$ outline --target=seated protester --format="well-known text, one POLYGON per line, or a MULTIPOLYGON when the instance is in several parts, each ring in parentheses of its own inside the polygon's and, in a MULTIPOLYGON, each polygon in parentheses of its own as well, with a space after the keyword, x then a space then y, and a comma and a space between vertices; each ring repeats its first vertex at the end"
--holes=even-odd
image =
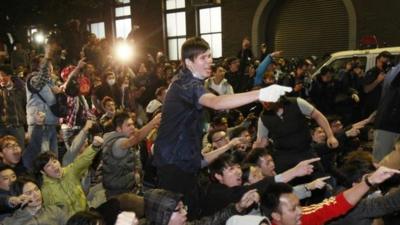
POLYGON ((40 153, 42 144, 41 142, 43 133, 42 126, 44 122, 45 117, 45 113, 38 112, 35 116, 35 124, 36 124, 33 128, 32 134, 28 145, 23 153, 20 146, 19 147, 18 140, 13 136, 7 135, 0 138, 0 166, 8 165, 13 168, 14 172, 18 175, 27 174, 32 167, 33 161, 36 156, 40 153))
POLYGON ((329 148, 326 144, 326 139, 327 139, 326 135, 324 131, 321 127, 317 126, 311 131, 312 140, 311 147, 318 155, 321 159, 321 163, 326 173, 333 174, 336 167, 336 160, 337 150, 333 150, 329 148))
POLYGON ((125 112, 116 113, 113 120, 114 131, 104 134, 103 157, 102 176, 103 174, 103 185, 106 192, 107 199, 116 195, 128 192, 141 192, 142 184, 141 176, 142 171, 142 167, 138 145, 147 135, 151 130, 159 125, 161 117, 160 113, 152 119, 149 123, 139 130, 136 129, 134 123, 129 114, 125 112))
POLYGON ((187 207, 182 203, 183 195, 160 189, 152 189, 144 193, 146 221, 145 225, 215 225, 224 224, 228 218, 236 214, 239 214, 252 204, 258 202, 259 196, 255 190, 248 191, 241 196, 236 204, 231 204, 212 215, 208 217, 204 217, 198 220, 187 222, 187 207))
MULTIPOLYGON (((213 141, 211 148, 207 147, 202 149, 202 154, 203 158, 202 163, 202 168, 204 168, 213 162, 220 156, 226 152, 232 155, 237 159, 238 154, 235 154, 239 151, 236 151, 240 145, 244 144, 244 138, 243 138, 237 137, 239 138, 234 138, 231 140, 226 139, 226 137, 224 141, 213 141)), ((217 133, 221 132, 220 130, 213 135, 211 136, 216 137, 217 133)))
POLYGON ((86 118, 91 117, 93 118, 94 116, 91 112, 87 101, 84 95, 88 93, 90 88, 90 82, 88 78, 81 73, 86 65, 85 58, 82 58, 76 67, 71 65, 64 68, 61 72, 61 77, 64 82, 62 86, 65 90, 67 97, 67 103, 68 111, 67 115, 63 120, 62 125, 62 129, 63 139, 66 140, 75 132, 81 129, 84 125, 86 118), (78 81, 82 81, 84 80, 86 81, 81 83, 78 81))
POLYGON ((276 183, 269 185, 269 186, 261 197, 261 210, 264 216, 260 216, 258 220, 255 220, 254 216, 235 216, 229 219, 226 224, 230 225, 242 224, 257 225, 265 219, 269 220, 264 224, 275 225, 292 225, 296 224, 317 225, 322 225, 334 218, 344 215, 352 209, 369 190, 373 186, 381 183, 393 175, 400 173, 400 171, 391 169, 385 167, 381 167, 372 173, 363 177, 364 180, 334 197, 325 200, 319 204, 313 205, 306 207, 300 207, 299 199, 295 195, 291 186, 284 183, 276 183), (250 221, 257 221, 257 223, 251 222, 250 221))
POLYGON ((112 130, 112 120, 116 112, 116 106, 115 102, 111 97, 107 96, 106 96, 102 99, 101 103, 102 107, 103 108, 105 112, 100 118, 100 124, 104 131, 105 132, 111 132, 112 130))
POLYGON ((13 169, 9 166, 0 166, 0 221, 4 219, 5 217, 9 216, 16 210, 16 206, 17 206, 21 203, 20 198, 16 197, 12 197, 10 191, 10 187, 11 185, 16 179, 17 178, 13 169))
POLYGON ((244 152, 246 152, 250 151, 252 147, 253 141, 252 137, 248 129, 244 127, 239 127, 232 132, 232 134, 231 138, 235 138, 238 137, 243 139, 243 143, 242 144, 238 146, 238 149, 244 152))
MULTIPOLYGON (((90 141, 91 143, 94 136, 102 136, 102 130, 98 124, 95 121, 88 119, 83 127, 78 134, 70 138, 73 138, 72 143, 68 144, 69 147, 63 156, 61 165, 65 167, 73 163, 76 158, 85 151, 88 146, 90 141)), ((101 158, 101 152, 97 152, 90 166, 86 172, 82 176, 81 184, 84 191, 87 196, 89 205, 91 207, 96 204, 100 204, 105 201, 105 197, 104 190, 101 185, 101 178, 99 174, 96 174, 97 169, 99 166, 101 158)))
POLYGON ((372 117, 363 120, 345 127, 343 125, 340 119, 336 117, 328 118, 332 131, 339 141, 339 145, 337 153, 338 155, 337 159, 338 165, 339 166, 343 165, 341 163, 346 156, 351 152, 356 149, 360 146, 360 141, 359 139, 360 133, 364 127, 366 125, 371 122, 372 117))
MULTIPOLYGON (((244 163, 248 163, 257 167, 261 173, 262 177, 275 177, 275 181, 280 182, 284 173, 280 175, 277 175, 275 169, 275 164, 273 160, 272 156, 269 151, 265 148, 255 148, 250 151, 248 155, 244 161, 244 163)), ((311 191, 324 188, 326 184, 324 181, 330 178, 328 177, 321 177, 323 178, 318 178, 308 183, 294 186, 294 192, 298 197, 299 199, 303 199, 311 197, 311 191)))
MULTIPOLYGON (((211 183, 205 188, 205 195, 202 201, 202 215, 206 216, 212 214, 234 202, 237 202, 245 192, 252 189, 256 189, 262 194, 268 186, 269 184, 274 183, 277 177, 266 177, 259 181, 251 185, 245 186, 242 185, 242 171, 240 166, 233 156, 229 154, 223 154, 209 166, 211 183)), ((312 167, 307 160, 300 163, 295 167, 285 172, 278 176, 278 179, 287 182, 296 177, 303 176, 312 172, 312 167)))
POLYGON ((105 225, 105 223, 103 217, 98 213, 94 211, 81 211, 76 213, 68 219, 66 225, 105 225))
POLYGON ((233 127, 229 127, 227 115, 225 113, 221 113, 214 116, 210 125, 209 132, 204 135, 203 138, 203 147, 205 147, 210 143, 211 143, 210 139, 208 137, 210 132, 214 131, 215 130, 224 130, 227 135, 227 137, 231 138, 236 129, 243 127, 248 128, 251 124, 251 120, 255 117, 253 116, 255 115, 251 114, 238 125, 233 127))
POLYGON ((338 170, 340 176, 338 177, 337 182, 338 184, 335 191, 337 193, 341 192, 344 189, 352 187, 353 184, 358 182, 361 180, 363 175, 369 173, 373 172, 376 168, 374 163, 372 154, 370 152, 362 150, 352 151, 343 161, 343 166, 339 167, 338 170))
POLYGON ((43 204, 42 193, 35 181, 29 178, 24 177, 20 177, 11 185, 11 193, 15 196, 20 196, 22 195, 28 200, 23 203, 19 209, 14 212, 12 216, 6 218, 0 222, 1 225, 17 225, 45 224, 60 225, 65 225, 67 221, 69 215, 67 210, 55 205, 47 205, 43 204))
POLYGON ((43 201, 45 205, 62 205, 72 214, 79 211, 86 210, 88 206, 87 200, 81 184, 81 180, 91 163, 97 152, 98 152, 103 141, 101 137, 95 136, 93 142, 93 144, 87 148, 81 155, 74 160, 74 162, 65 167, 61 166, 55 155, 50 152, 46 152, 39 155, 34 164, 34 174, 40 181, 43 194, 43 201))
POLYGON ((146 107, 146 111, 148 119, 149 118, 151 118, 155 111, 159 110, 161 108, 164 101, 167 90, 167 87, 163 86, 156 89, 155 96, 156 98, 150 101, 146 107))
MULTIPOLYGON (((211 146, 206 148, 202 149, 203 157, 207 153, 219 149, 223 147, 229 147, 223 152, 227 151, 231 154, 235 156, 240 163, 246 154, 241 146, 246 145, 246 139, 242 137, 233 138, 231 142, 230 138, 227 135, 225 131, 221 129, 217 129, 209 132, 208 139, 209 143, 211 143, 211 146)), ((211 163, 210 161, 206 159, 207 163, 211 163)), ((223 153, 219 154, 220 155, 223 153)))
POLYGON ((249 185, 257 183, 257 182, 262 180, 265 177, 262 175, 261 168, 259 167, 255 164, 243 164, 245 165, 241 166, 242 172, 242 181, 243 185, 249 185))
MULTIPOLYGON (((347 214, 328 223, 330 225, 352 224, 363 225, 369 225, 373 224, 373 220, 379 217, 390 214, 399 210, 400 206, 400 189, 398 189, 398 185, 396 185, 396 189, 392 192, 382 196, 380 192, 370 192, 370 195, 365 197, 347 214)), ((345 188, 349 188, 362 181, 363 175, 375 170, 371 153, 362 151, 351 152, 344 165, 339 169, 346 181, 340 183, 345 188)), ((386 181, 384 184, 390 182, 395 176, 386 181)))

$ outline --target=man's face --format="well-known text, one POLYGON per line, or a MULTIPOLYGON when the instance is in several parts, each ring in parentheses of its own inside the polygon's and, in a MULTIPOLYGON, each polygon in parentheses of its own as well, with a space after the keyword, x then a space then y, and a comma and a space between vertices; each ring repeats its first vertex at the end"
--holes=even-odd
POLYGON ((135 132, 135 128, 134 121, 130 118, 125 120, 121 127, 117 128, 118 130, 116 131, 124 133, 125 135, 130 136, 135 132))
POLYGON ((223 67, 218 67, 215 73, 214 74, 214 75, 217 80, 221 80, 224 79, 226 71, 223 67))
POLYGON ((107 101, 106 103, 105 101, 104 107, 105 111, 109 113, 114 114, 116 110, 115 106, 115 102, 113 101, 107 101))
POLYGON ((327 75, 326 73, 326 75, 321 77, 323 82, 326 83, 328 83, 332 81, 332 75, 329 71, 327 75))
POLYGON ((272 214, 273 220, 276 224, 281 225, 301 225, 301 209, 298 198, 295 194, 291 193, 286 193, 288 194, 282 194, 280 197, 279 212, 273 212, 272 214))
POLYGON ((31 182, 27 182, 23 187, 23 194, 27 196, 30 200, 28 204, 26 205, 29 207, 34 207, 41 206, 42 204, 42 195, 40 190, 38 186, 35 184, 31 182))
POLYGON ((10 186, 16 179, 17 178, 13 170, 9 169, 6 169, 0 172, 0 189, 3 190, 9 191, 10 187, 10 186))
POLYGON ((11 80, 11 76, 8 75, 2 71, 0 71, 0 86, 3 87, 7 87, 8 85, 11 80))
POLYGON ((229 143, 229 140, 226 133, 227 132, 221 131, 213 134, 212 139, 212 145, 214 149, 217 149, 229 143))
POLYGON ((61 178, 62 174, 62 169, 60 163, 57 159, 53 158, 51 158, 43 168, 44 171, 46 175, 52 178, 61 178))
POLYGON ((339 133, 343 131, 343 125, 340 120, 334 120, 336 121, 332 121, 330 124, 331 128, 333 133, 335 134, 339 133))
POLYGON ((172 214, 169 222, 168 225, 185 225, 187 220, 187 210, 182 201, 180 201, 176 207, 173 213, 172 214))
POLYGON ((383 69, 383 65, 387 64, 389 62, 389 58, 384 57, 380 57, 377 61, 376 66, 381 69, 383 69))
POLYGON ((243 138, 243 142, 238 146, 239 149, 244 151, 250 148, 251 148, 252 144, 252 138, 248 130, 244 130, 239 136, 239 137, 243 138))
POLYGON ((215 174, 216 179, 222 184, 226 185, 228 187, 233 187, 242 185, 242 171, 240 165, 236 164, 234 165, 225 167, 223 171, 222 170, 222 175, 220 174, 215 174))
POLYGON ((259 158, 259 165, 261 169, 262 175, 266 177, 271 177, 276 175, 275 169, 275 165, 273 160, 271 156, 272 155, 264 155, 264 156, 259 158))
POLYGON ((211 76, 212 71, 211 67, 212 63, 212 59, 211 52, 212 51, 208 50, 196 56, 192 62, 190 59, 186 59, 185 62, 186 65, 190 71, 198 76, 201 76, 198 78, 205 79, 211 76))
POLYGON ((4 147, 0 153, 0 155, 3 159, 3 162, 8 165, 15 165, 19 163, 21 159, 21 149, 18 143, 14 141, 6 141, 8 142, 4 144, 4 147))
POLYGON ((230 65, 229 66, 229 70, 234 73, 235 72, 237 72, 238 71, 240 66, 240 62, 239 59, 235 59, 237 60, 232 61, 230 65))
POLYGON ((326 141, 326 137, 327 139, 325 131, 320 127, 319 127, 315 128, 315 129, 312 135, 312 137, 313 141, 317 143, 325 143, 326 141))

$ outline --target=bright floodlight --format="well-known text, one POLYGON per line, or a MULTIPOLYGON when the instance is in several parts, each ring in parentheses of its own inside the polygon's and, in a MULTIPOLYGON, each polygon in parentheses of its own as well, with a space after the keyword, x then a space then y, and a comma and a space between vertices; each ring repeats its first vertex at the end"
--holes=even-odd
POLYGON ((44 35, 41 33, 36 33, 34 37, 34 39, 37 44, 40 44, 44 43, 45 39, 44 35))
POLYGON ((127 62, 131 60, 133 57, 133 52, 134 50, 132 46, 125 42, 121 42, 117 44, 116 47, 115 51, 117 59, 123 62, 127 62))

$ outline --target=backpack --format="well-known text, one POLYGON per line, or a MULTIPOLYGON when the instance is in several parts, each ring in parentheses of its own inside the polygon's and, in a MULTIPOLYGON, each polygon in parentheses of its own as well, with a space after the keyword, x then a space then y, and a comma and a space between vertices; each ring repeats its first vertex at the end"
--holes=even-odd
POLYGON ((46 101, 40 94, 41 89, 39 90, 34 89, 30 84, 30 81, 33 76, 30 76, 27 81, 27 87, 29 91, 33 94, 35 94, 47 105, 48 105, 52 113, 56 116, 60 118, 66 117, 68 114, 67 95, 63 92, 62 92, 55 94, 53 92, 56 102, 56 103, 52 105, 49 105, 46 101))

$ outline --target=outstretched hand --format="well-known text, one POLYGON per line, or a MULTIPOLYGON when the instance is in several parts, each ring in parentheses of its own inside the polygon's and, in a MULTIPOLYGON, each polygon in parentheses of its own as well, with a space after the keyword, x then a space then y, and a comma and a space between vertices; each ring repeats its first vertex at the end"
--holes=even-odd
POLYGON ((256 203, 258 203, 260 200, 260 196, 257 191, 256 189, 252 189, 244 194, 239 202, 235 204, 235 206, 238 212, 242 212, 243 211, 253 204, 256 203))
POLYGON ((285 95, 287 93, 292 91, 293 89, 290 87, 274 84, 267 87, 260 89, 259 96, 259 100, 265 102, 277 102, 281 96, 285 95))

